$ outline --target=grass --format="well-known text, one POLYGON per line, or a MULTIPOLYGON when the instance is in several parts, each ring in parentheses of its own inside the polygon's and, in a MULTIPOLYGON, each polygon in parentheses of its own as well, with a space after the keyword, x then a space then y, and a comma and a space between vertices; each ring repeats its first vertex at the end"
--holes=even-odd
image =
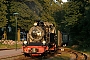
POLYGON ((70 60, 70 57, 66 56, 61 56, 63 55, 59 56, 49 59, 52 60, 70 60))
MULTIPOLYGON (((16 48, 16 44, 12 45, 4 44, 0 43, 0 49, 15 49, 16 48)), ((22 44, 17 44, 17 48, 21 48, 22 46, 22 44)))
POLYGON ((78 48, 80 49, 76 48, 75 50, 86 53, 90 55, 90 48, 78 48))
POLYGON ((83 52, 89 55, 90 57, 90 52, 83 52))
MULTIPOLYGON (((70 48, 77 51, 82 52, 90 56, 90 48, 88 47, 83 48, 83 47, 71 48, 69 45, 69 49, 70 48)), ((90 60, 90 57, 89 58, 90 60)))

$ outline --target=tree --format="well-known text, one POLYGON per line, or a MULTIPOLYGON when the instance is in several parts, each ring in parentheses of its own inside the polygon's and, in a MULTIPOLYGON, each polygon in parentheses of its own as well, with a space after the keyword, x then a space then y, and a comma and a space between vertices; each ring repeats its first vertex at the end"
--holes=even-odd
MULTIPOLYGON (((90 25, 89 21, 89 17, 90 13, 89 14, 90 7, 89 9, 90 5, 89 7, 90 3, 87 2, 82 0, 81 2, 80 0, 78 1, 77 0, 74 2, 78 2, 79 5, 78 4, 79 8, 78 9, 79 13, 75 15, 79 16, 77 18, 77 23, 73 24, 71 28, 70 26, 70 33, 72 37, 73 43, 73 44, 77 44, 82 47, 84 48, 88 48, 90 45, 89 46, 90 43, 89 38, 90 40, 89 35, 90 35, 89 30, 90 30, 89 27, 90 29, 89 25, 90 25), (78 15, 79 14, 81 15, 78 15), (87 41, 88 41, 88 42, 87 43, 87 41)), ((76 3, 75 5, 77 5, 76 3)), ((76 8, 76 7, 75 6, 75 8, 76 8)))
POLYGON ((8 22, 6 17, 7 13, 6 10, 7 8, 5 4, 4 0, 1 0, 0 3, 0 28, 5 27, 8 22))
POLYGON ((15 26, 15 19, 13 15, 14 12, 16 12, 20 14, 17 16, 18 20, 17 18, 18 23, 18 27, 23 28, 21 29, 29 30, 29 28, 33 25, 31 24, 35 21, 32 20, 37 20, 35 19, 39 17, 37 15, 33 13, 34 12, 30 10, 29 6, 24 3, 28 3, 27 2, 23 3, 24 2, 13 2, 12 0, 11 5, 10 13, 12 13, 11 19, 10 23, 11 21, 12 26, 15 26))
POLYGON ((41 19, 45 21, 48 21, 53 23, 56 24, 55 20, 54 15, 55 12, 60 10, 60 7, 50 0, 45 0, 41 1, 43 0, 38 0, 41 5, 43 8, 41 15, 41 19))

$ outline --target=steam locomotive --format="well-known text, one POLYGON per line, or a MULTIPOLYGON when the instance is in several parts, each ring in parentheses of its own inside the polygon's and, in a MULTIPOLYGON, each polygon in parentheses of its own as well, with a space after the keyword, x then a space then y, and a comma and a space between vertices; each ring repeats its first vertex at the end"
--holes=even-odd
POLYGON ((47 22, 37 21, 36 23, 35 21, 33 28, 32 26, 27 34, 27 38, 26 41, 23 42, 23 44, 22 49, 25 56, 39 56, 47 54, 49 52, 50 53, 51 52, 55 52, 56 50, 56 39, 57 41, 56 36, 56 29, 54 25, 54 24, 47 22))

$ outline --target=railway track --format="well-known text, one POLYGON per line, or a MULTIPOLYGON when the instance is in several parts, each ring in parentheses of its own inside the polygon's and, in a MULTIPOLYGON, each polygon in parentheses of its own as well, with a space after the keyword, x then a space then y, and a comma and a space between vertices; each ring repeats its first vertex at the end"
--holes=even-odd
POLYGON ((23 54, 15 56, 5 57, 7 58, 1 58, 0 60, 14 60, 20 58, 18 57, 23 57, 23 54))
POLYGON ((60 54, 63 54, 63 52, 67 54, 68 52, 70 55, 70 60, 90 60, 87 55, 81 52, 76 51, 68 48, 59 48, 58 51, 62 53, 60 54))
POLYGON ((5 50, 13 50, 11 49, 7 49, 3 48, 1 49, 0 50, 0 51, 5 50))
POLYGON ((33 57, 32 58, 30 57, 25 57, 22 53, 21 55, 13 56, 5 58, 0 59, 1 60, 49 60, 49 59, 58 55, 65 54, 69 54, 70 56, 70 60, 89 60, 87 55, 81 52, 76 51, 68 48, 58 48, 57 51, 57 53, 53 54, 48 54, 47 56, 43 57, 37 57, 39 58, 35 57, 37 58, 33 57))
MULTIPOLYGON (((42 59, 46 60, 50 58, 51 56, 49 53, 48 56, 44 56, 34 57, 25 57, 24 54, 19 54, 21 55, 12 56, 4 58, 1 58, 0 60, 44 60, 42 59)), ((54 56, 54 55, 53 54, 53 56, 54 56)))

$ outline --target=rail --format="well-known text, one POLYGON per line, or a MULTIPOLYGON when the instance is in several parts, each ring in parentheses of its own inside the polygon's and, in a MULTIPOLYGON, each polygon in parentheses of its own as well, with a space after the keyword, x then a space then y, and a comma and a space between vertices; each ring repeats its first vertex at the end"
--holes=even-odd
POLYGON ((82 52, 80 52, 67 48, 59 48, 58 50, 60 53, 60 50, 62 55, 62 52, 65 52, 70 54, 71 55, 70 60, 88 60, 88 59, 87 55, 82 52))

